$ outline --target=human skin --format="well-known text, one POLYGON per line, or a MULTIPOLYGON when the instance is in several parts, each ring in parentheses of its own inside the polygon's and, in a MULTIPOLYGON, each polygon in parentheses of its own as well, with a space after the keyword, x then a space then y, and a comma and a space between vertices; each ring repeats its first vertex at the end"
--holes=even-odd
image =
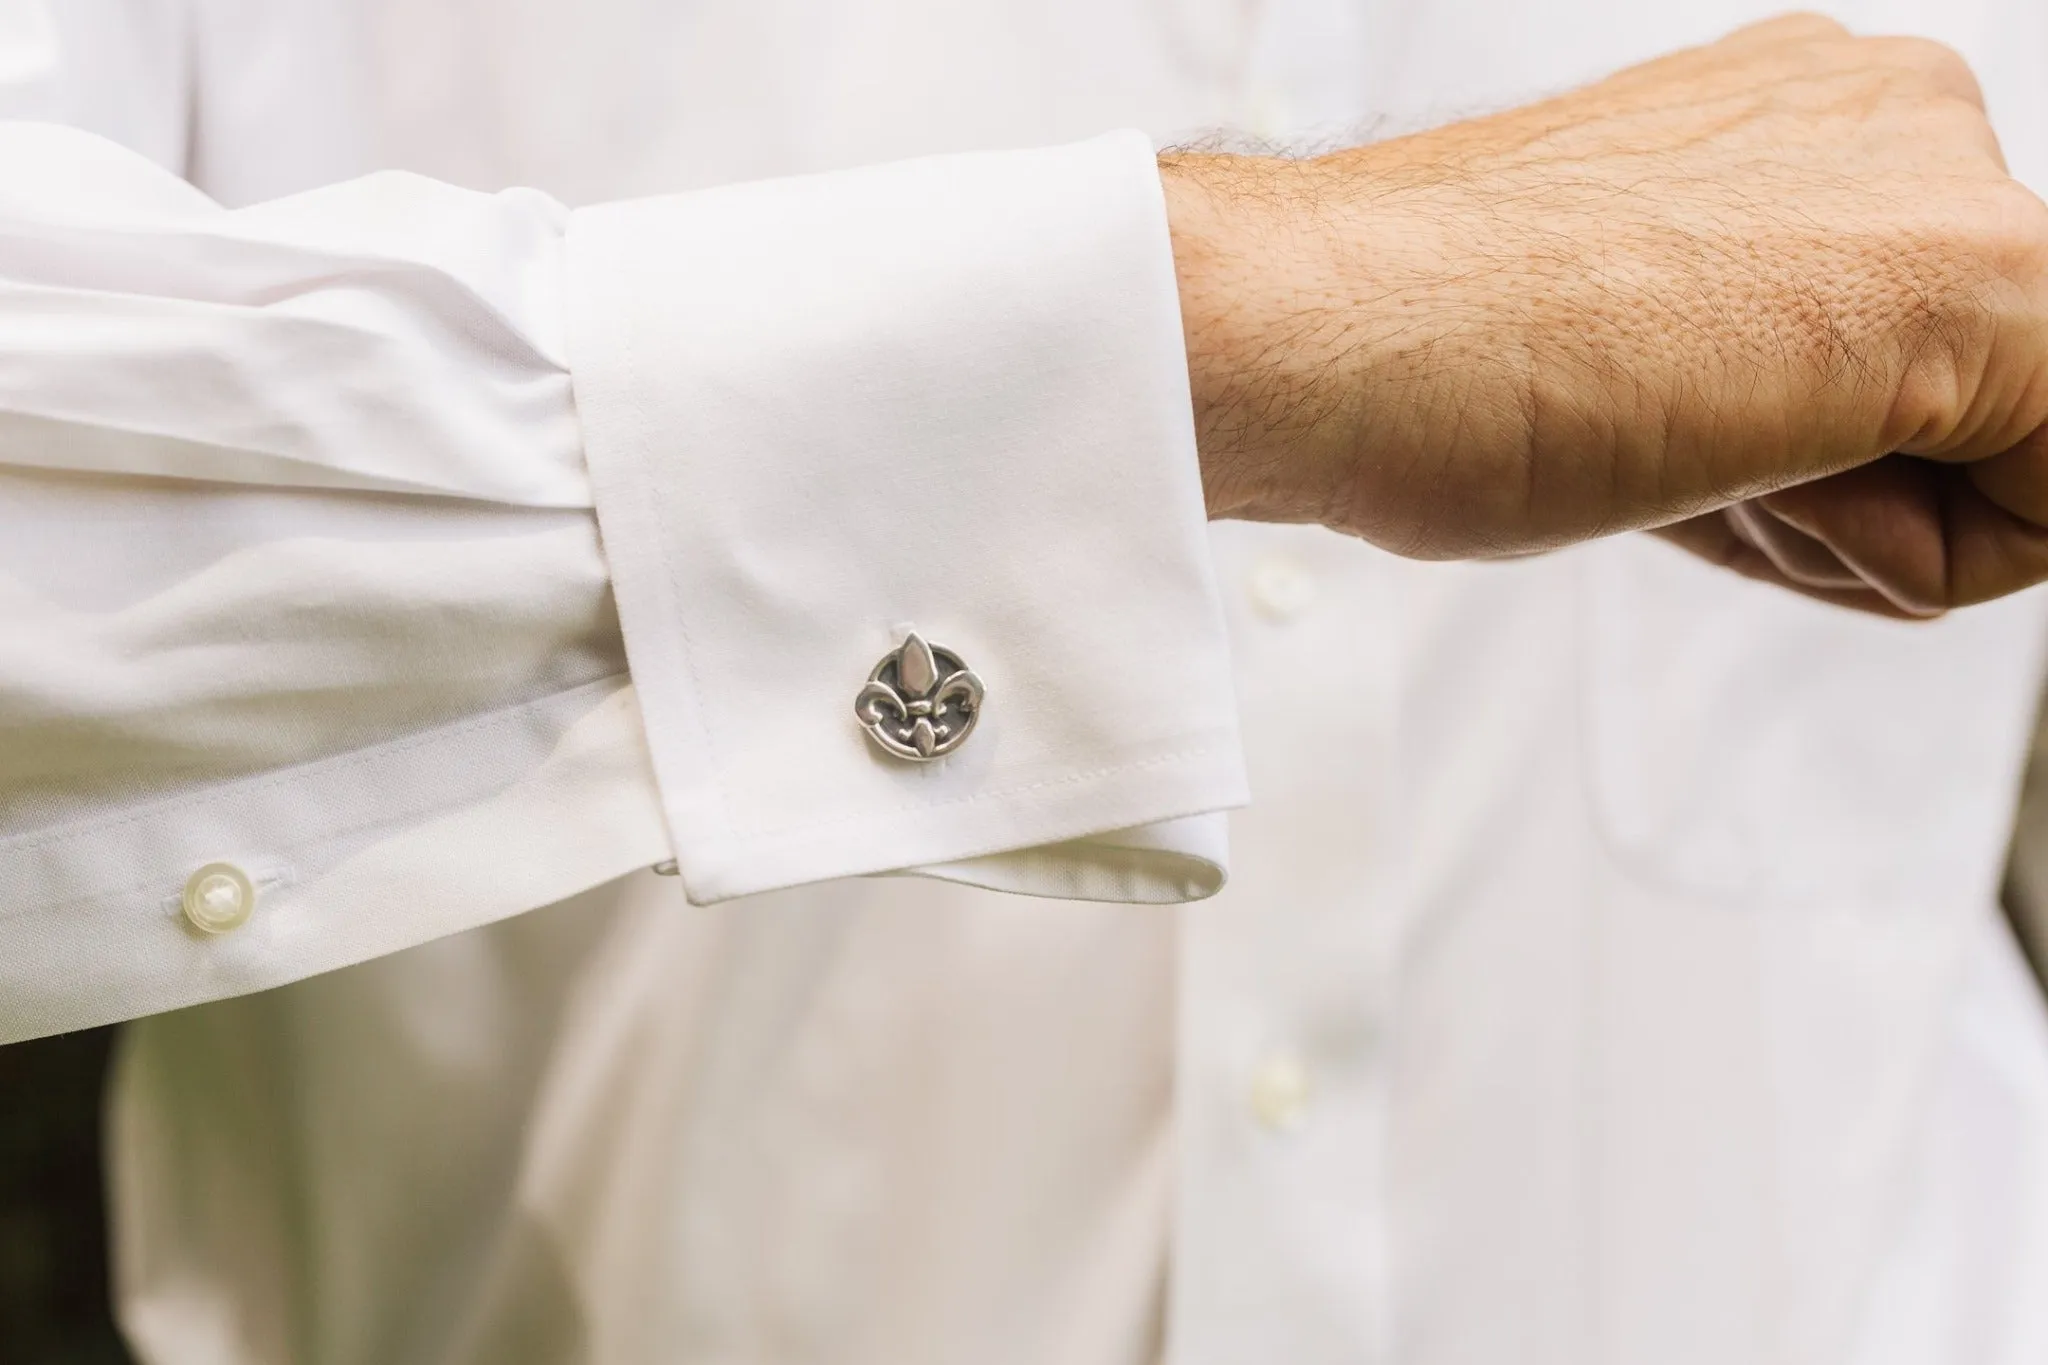
POLYGON ((1472 558, 1532 553, 1623 530, 1650 529, 1722 565, 1829 601, 1891 615, 1925 616, 2003 595, 2048 577, 2048 207, 2008 175, 1971 72, 1952 50, 1920 39, 1854 37, 1827 18, 1795 16, 1764 23, 1536 105, 1313 159, 1169 154, 1161 163, 1179 277, 1205 491, 1212 516, 1320 523, 1414 558, 1472 558))

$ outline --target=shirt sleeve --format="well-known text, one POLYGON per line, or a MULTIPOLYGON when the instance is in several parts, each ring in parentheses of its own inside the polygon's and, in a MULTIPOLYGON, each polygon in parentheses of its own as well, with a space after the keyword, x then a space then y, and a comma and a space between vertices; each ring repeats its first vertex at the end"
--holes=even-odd
POLYGON ((916 873, 1024 893, 1144 902, 1202 897, 1225 875, 1221 811, 1245 798, 1226 648, 1204 531, 1169 244, 1149 147, 1135 134, 1042 151, 954 157, 574 211, 530 190, 489 196, 391 174, 230 212, 142 158, 74 130, 0 126, 0 1042, 262 989, 518 913, 671 858, 699 902, 845 876, 916 873), (916 762, 873 744, 855 702, 912 631, 979 680, 971 732, 935 762, 916 762))

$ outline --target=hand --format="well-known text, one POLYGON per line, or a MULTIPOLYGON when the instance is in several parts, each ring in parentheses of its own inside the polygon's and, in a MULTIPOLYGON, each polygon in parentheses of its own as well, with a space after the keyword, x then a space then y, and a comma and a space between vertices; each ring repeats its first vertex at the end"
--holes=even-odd
POLYGON ((2008 176, 1971 73, 1951 50, 1916 39, 1857 39, 1829 20, 1801 16, 1769 22, 1537 105, 1312 160, 1193 155, 1163 158, 1211 515, 1321 522, 1411 557, 1481 557, 1538 551, 1621 530, 1647 527, 1734 569, 1836 602, 1899 615, 1930 615, 2048 579, 2048 207, 2008 176))

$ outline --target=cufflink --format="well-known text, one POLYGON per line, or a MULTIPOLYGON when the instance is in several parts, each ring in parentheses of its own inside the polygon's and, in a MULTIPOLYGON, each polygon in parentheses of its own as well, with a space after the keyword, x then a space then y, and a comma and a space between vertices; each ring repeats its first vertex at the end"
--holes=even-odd
POLYGON ((856 701, 855 713, 872 741, 889 755, 920 763, 944 756, 961 746, 976 724, 984 695, 983 684, 953 651, 929 644, 913 630, 898 648, 877 663, 856 701))

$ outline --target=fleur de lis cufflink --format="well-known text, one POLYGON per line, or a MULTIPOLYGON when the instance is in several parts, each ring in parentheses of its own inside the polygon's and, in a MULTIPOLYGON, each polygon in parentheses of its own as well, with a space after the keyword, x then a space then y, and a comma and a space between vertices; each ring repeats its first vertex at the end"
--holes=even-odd
POLYGON ((953 651, 929 644, 914 631, 908 633, 901 646, 887 655, 875 666, 855 703, 855 713, 872 741, 887 753, 913 762, 929 761, 957 750, 974 728, 983 703, 983 683, 953 651))

